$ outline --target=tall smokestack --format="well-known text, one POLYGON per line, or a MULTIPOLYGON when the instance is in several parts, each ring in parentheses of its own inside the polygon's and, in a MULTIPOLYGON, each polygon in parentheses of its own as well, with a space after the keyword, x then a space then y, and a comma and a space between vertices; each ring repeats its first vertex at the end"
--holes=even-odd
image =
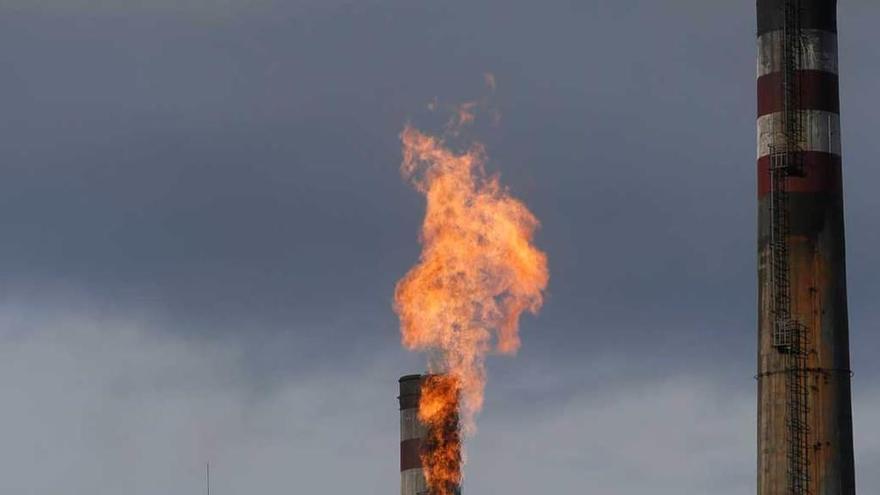
POLYGON ((758 422, 758 495, 855 495, 848 328, 845 271, 837 51, 836 0, 757 0, 758 28, 758 194, 759 200, 758 271, 759 287, 758 422))
MULTIPOLYGON (((400 424, 401 442, 400 447, 401 495, 447 495, 429 491, 422 464, 422 457, 431 454, 431 449, 436 447, 432 438, 436 438, 437 430, 432 428, 420 421, 418 413, 423 384, 432 376, 439 375, 421 375, 416 374, 403 376, 399 379, 400 393, 399 397, 400 411, 400 424)), ((455 441, 458 442, 458 418, 456 414, 453 425, 448 425, 444 432, 455 437, 455 441)), ((449 494, 460 494, 460 486, 444 487, 449 494)), ((453 457, 454 469, 460 469, 460 451, 453 457)))

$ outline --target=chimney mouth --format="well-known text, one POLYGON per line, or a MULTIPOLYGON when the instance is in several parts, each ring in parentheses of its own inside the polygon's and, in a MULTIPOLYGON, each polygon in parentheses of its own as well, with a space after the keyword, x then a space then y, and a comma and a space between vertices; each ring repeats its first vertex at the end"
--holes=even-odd
POLYGON ((419 400, 421 393, 421 388, 425 375, 417 374, 409 374, 402 376, 399 380, 400 394, 398 398, 400 406, 399 410, 413 409, 418 407, 419 400))

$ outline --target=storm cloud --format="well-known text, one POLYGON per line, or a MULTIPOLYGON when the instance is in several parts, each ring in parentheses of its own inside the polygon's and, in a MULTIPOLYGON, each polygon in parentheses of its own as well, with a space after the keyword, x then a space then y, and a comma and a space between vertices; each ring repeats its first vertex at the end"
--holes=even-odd
MULTIPOLYGON (((401 350, 391 300, 394 284, 417 259, 422 198, 399 177, 400 132, 406 121, 431 128, 430 100, 453 103, 485 95, 483 73, 494 73, 500 124, 477 126, 473 137, 487 143, 490 165, 543 222, 536 243, 549 254, 552 281, 542 313, 523 322, 523 347, 518 357, 490 359, 486 406, 468 450, 465 487, 475 493, 531 493, 540 489, 605 493, 741 493, 753 489, 756 326, 754 3, 677 0, 507 2, 315 1, 192 1, 2 0, 0 4, 0 109, 0 376, 2 381, 0 491, 14 493, 191 493, 201 487, 205 461, 214 463, 216 493, 397 491, 396 377, 424 367, 422 357, 401 350)), ((869 424, 880 411, 877 323, 880 317, 871 295, 880 289, 877 172, 880 74, 876 1, 840 2, 840 39, 842 115, 858 485, 867 492, 880 487, 880 439, 869 424)))

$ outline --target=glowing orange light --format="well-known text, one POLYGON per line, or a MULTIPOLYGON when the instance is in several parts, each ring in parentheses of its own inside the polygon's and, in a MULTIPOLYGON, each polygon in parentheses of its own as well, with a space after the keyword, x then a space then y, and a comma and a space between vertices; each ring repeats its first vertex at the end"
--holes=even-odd
MULTIPOLYGON (((440 451, 423 457, 423 468, 433 493, 449 495, 448 483, 460 483, 461 450, 458 428, 453 435, 448 426, 453 415, 457 426, 460 414, 465 434, 473 431, 475 414, 482 408, 485 383, 485 357, 493 350, 507 354, 515 353, 519 347, 518 322, 523 311, 536 313, 541 307, 549 276, 546 255, 531 243, 539 222, 523 203, 513 197, 500 185, 498 176, 488 176, 485 171, 486 151, 478 142, 462 153, 452 150, 443 139, 425 134, 407 125, 401 133, 403 148, 402 174, 426 197, 427 205, 420 238, 423 248, 418 264, 398 282, 395 292, 395 310, 400 318, 403 345, 409 349, 430 351, 429 372, 443 374, 445 378, 427 379, 423 387, 419 416, 429 428, 428 446, 440 451), (434 439, 434 434, 448 436, 434 439)), ((474 104, 468 103, 459 107, 454 120, 457 128, 474 121, 474 104)))

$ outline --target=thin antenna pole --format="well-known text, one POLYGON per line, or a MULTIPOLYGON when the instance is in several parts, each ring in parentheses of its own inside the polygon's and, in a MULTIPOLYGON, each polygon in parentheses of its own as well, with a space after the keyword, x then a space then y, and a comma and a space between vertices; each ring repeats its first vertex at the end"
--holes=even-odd
POLYGON ((206 463, 206 491, 207 495, 210 495, 210 462, 206 463))

